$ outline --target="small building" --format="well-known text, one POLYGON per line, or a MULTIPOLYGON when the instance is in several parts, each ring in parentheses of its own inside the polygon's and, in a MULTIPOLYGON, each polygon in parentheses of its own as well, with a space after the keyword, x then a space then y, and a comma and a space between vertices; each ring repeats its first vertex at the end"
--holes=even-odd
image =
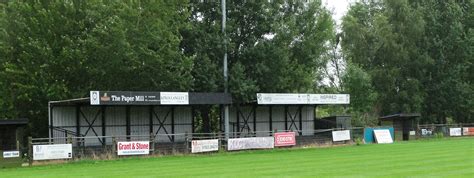
POLYGON ((384 116, 379 118, 379 125, 384 126, 390 126, 394 128, 395 141, 396 140, 409 140, 410 136, 414 136, 416 135, 415 130, 415 119, 421 116, 419 113, 398 113, 400 114, 396 114, 384 116))
POLYGON ((22 137, 20 129, 24 128, 28 123, 28 119, 16 119, 14 120, 0 120, 0 151, 16 150, 18 149, 17 142, 20 142, 22 139, 22 137))
POLYGON ((349 129, 352 127, 351 122, 351 116, 339 115, 341 116, 332 116, 324 117, 320 119, 316 119, 315 122, 315 129, 327 129, 338 128, 349 129))

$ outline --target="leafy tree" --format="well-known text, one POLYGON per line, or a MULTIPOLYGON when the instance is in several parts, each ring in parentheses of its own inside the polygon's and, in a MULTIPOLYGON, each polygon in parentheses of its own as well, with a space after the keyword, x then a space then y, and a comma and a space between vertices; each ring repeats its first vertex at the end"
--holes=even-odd
POLYGON ((27 2, 17 1, 13 1, 2 4, 0 47, 1 58, 0 65, 1 90, 0 94, 1 98, 8 98, 2 103, 2 108, 9 108, 1 112, 2 116, 15 117, 28 117, 32 123, 33 136, 45 136, 47 132, 47 101, 86 96, 89 90, 161 90, 186 91, 190 89, 191 79, 192 58, 186 57, 179 47, 181 39, 180 30, 186 27, 187 12, 181 1, 159 1, 155 2, 135 1, 131 2, 113 1, 32 1, 27 2))

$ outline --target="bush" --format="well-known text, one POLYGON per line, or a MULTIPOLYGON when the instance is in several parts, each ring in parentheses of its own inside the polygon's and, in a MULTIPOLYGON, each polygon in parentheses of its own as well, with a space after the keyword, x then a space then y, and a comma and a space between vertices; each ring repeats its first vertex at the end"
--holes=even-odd
POLYGON ((434 137, 438 139, 442 139, 444 136, 445 135, 441 132, 438 132, 434 134, 434 137))
POLYGON ((363 140, 360 138, 356 138, 355 141, 356 145, 359 146, 363 144, 363 140))

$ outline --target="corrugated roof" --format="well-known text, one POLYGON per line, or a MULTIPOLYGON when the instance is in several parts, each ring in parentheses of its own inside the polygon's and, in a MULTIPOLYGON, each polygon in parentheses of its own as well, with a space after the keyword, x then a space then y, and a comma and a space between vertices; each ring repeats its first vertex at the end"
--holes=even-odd
POLYGON ((24 118, 20 118, 22 119, 10 119, 0 120, 0 125, 24 125, 28 124, 28 119, 24 118))
POLYGON ((378 118, 382 120, 385 119, 409 119, 418 117, 422 116, 418 113, 397 113, 399 114, 394 114, 380 117, 378 118))

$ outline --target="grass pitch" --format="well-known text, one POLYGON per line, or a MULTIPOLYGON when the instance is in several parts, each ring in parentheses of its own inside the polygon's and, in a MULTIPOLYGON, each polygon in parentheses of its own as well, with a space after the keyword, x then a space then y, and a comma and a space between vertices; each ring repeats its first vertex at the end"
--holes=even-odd
POLYGON ((207 155, 177 156, 172 156, 149 158, 132 158, 104 161, 80 161, 68 164, 41 166, 21 168, 12 168, 0 170, 0 177, 4 178, 9 177, 112 177, 204 177, 330 177, 335 176, 380 177, 384 176, 395 177, 417 176, 428 177, 470 177, 474 175, 474 138, 454 138, 449 139, 414 141, 380 145, 375 144, 369 145, 322 148, 284 149, 223 153, 207 155))

